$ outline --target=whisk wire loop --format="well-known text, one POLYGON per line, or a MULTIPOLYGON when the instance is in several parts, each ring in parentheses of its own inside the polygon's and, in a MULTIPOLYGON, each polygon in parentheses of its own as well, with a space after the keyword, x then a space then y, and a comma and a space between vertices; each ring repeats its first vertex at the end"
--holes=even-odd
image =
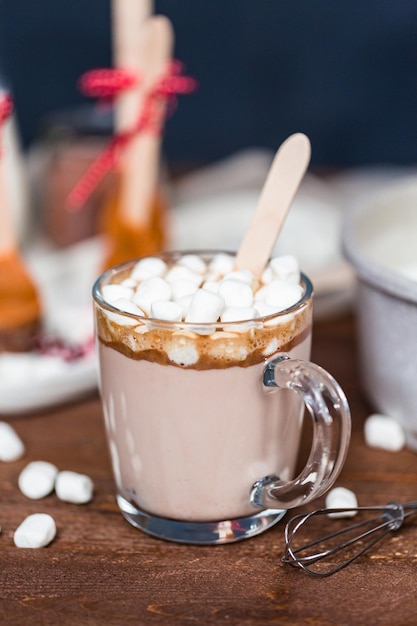
POLYGON ((282 558, 283 562, 303 570, 317 577, 327 577, 341 570, 365 552, 386 535, 400 528, 405 518, 417 512, 417 501, 402 504, 393 501, 383 506, 357 507, 353 509, 321 509, 305 514, 297 515, 290 519, 285 528, 285 553, 282 558), (295 546, 297 538, 304 526, 314 518, 323 515, 330 516, 340 514, 355 514, 361 512, 377 513, 329 533, 299 546, 295 546), (357 550, 348 554, 345 559, 334 565, 330 563, 327 568, 321 567, 313 568, 314 565, 343 551, 347 551, 357 544, 357 550), (339 543, 333 544, 332 540, 345 536, 339 543), (314 547, 319 547, 319 549, 311 551, 314 547))

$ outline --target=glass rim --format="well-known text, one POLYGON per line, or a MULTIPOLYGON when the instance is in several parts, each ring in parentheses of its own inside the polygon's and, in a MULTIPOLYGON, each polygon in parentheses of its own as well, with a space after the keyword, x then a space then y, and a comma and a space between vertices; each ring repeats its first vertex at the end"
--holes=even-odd
POLYGON ((244 327, 251 323, 266 323, 272 320, 299 311, 310 300, 313 294, 313 284, 306 274, 299 272, 304 288, 304 293, 298 301, 286 309, 262 316, 245 320, 222 322, 201 322, 169 321, 124 311, 114 306, 105 300, 101 293, 101 285, 110 283, 110 278, 134 266, 141 260, 145 258, 151 258, 170 259, 188 254, 195 254, 199 256, 205 256, 217 254, 228 254, 235 257, 236 253, 224 250, 207 249, 200 250, 168 251, 142 257, 121 263, 104 271, 95 281, 92 288, 92 296, 95 302, 104 310, 136 320, 140 323, 150 323, 155 327, 186 330, 193 332, 195 328, 207 329, 221 328, 244 327))

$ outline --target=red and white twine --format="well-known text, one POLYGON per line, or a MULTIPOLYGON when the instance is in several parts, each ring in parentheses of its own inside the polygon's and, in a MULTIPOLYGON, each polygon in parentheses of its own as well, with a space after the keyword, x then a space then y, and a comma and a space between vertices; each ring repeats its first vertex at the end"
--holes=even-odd
MULTIPOLYGON (((68 196, 67 205, 70 210, 79 210, 90 195, 107 173, 115 167, 124 149, 129 142, 140 133, 145 132, 157 135, 162 132, 164 118, 167 113, 171 113, 176 103, 176 95, 191 93, 196 88, 196 81, 192 78, 182 74, 183 66, 179 61, 174 60, 170 64, 167 72, 145 96, 135 124, 130 130, 115 134, 108 144, 87 170, 68 196)), ((136 85, 140 82, 140 77, 127 70, 116 68, 92 70, 84 74, 79 81, 80 90, 87 96, 98 98, 101 103, 111 102, 120 94, 136 85)))
MULTIPOLYGON (((8 93, 0 94, 0 132, 5 122, 11 114, 13 109, 13 103, 12 99, 8 93)), ((0 145, 0 157, 1 155, 1 147, 0 145)))

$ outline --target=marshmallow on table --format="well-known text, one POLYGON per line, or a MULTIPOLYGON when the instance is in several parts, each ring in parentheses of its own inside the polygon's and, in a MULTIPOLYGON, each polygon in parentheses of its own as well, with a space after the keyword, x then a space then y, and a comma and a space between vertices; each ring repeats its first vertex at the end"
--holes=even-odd
POLYGON ((353 517, 357 514, 357 510, 355 510, 358 506, 357 499, 355 493, 348 489, 343 487, 336 487, 329 491, 326 497, 326 507, 332 509, 343 509, 343 511, 329 513, 328 517, 335 518, 353 517))
POLYGON ((365 441, 367 445, 371 447, 384 449, 390 451, 398 451, 402 449, 406 442, 406 438, 405 433, 401 425, 394 419, 388 416, 380 414, 372 414, 365 420, 364 431, 365 441))
POLYGON ((56 477, 55 486, 56 495, 60 500, 76 504, 84 504, 92 500, 94 487, 93 482, 89 476, 71 471, 60 471, 56 477))
POLYGON ((27 497, 33 499, 40 499, 52 493, 55 485, 55 480, 59 470, 51 463, 43 461, 34 461, 30 463, 23 469, 18 478, 18 485, 21 492, 27 497))
POLYGON ((46 546, 55 538, 56 532, 56 525, 54 520, 50 515, 42 513, 29 515, 19 526, 14 533, 14 542, 17 547, 24 548, 40 548, 46 546))
POLYGON ((16 460, 22 457, 25 452, 24 444, 13 428, 6 422, 1 421, 0 424, 0 461, 4 461, 8 462, 16 460))

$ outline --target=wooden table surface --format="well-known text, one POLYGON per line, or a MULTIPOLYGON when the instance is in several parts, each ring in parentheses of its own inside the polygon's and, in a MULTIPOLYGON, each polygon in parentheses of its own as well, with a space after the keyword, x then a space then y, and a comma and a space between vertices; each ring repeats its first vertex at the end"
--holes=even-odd
MULTIPOLYGON (((10 421, 27 445, 27 456, 19 461, 0 464, 0 625, 59 625, 185 624, 218 625, 286 624, 290 625, 417 624, 417 519, 382 541, 344 570, 329 578, 317 579, 282 563, 284 521, 258 537, 238 543, 215 547, 179 545, 152 538, 133 528, 124 520, 117 509, 99 399, 94 395, 81 401, 34 415, 9 417, 10 421), (30 460, 48 460, 62 469, 69 469, 89 474, 95 482, 95 497, 91 503, 81 506, 61 503, 54 494, 38 502, 24 497, 17 488, 17 476, 30 460), (53 543, 42 549, 19 549, 13 545, 13 532, 25 516, 36 512, 48 512, 56 519, 58 534, 53 543)), ((348 316, 315 323, 313 359, 333 373, 344 388, 352 409, 353 433, 349 454, 343 472, 336 483, 355 490, 360 504, 382 504, 394 498, 403 501, 417 499, 417 454, 407 450, 395 453, 367 448, 363 440, 363 422, 371 410, 361 393, 357 369, 354 319, 348 316)), ((307 507, 311 511, 324 503, 320 500, 307 507)))

